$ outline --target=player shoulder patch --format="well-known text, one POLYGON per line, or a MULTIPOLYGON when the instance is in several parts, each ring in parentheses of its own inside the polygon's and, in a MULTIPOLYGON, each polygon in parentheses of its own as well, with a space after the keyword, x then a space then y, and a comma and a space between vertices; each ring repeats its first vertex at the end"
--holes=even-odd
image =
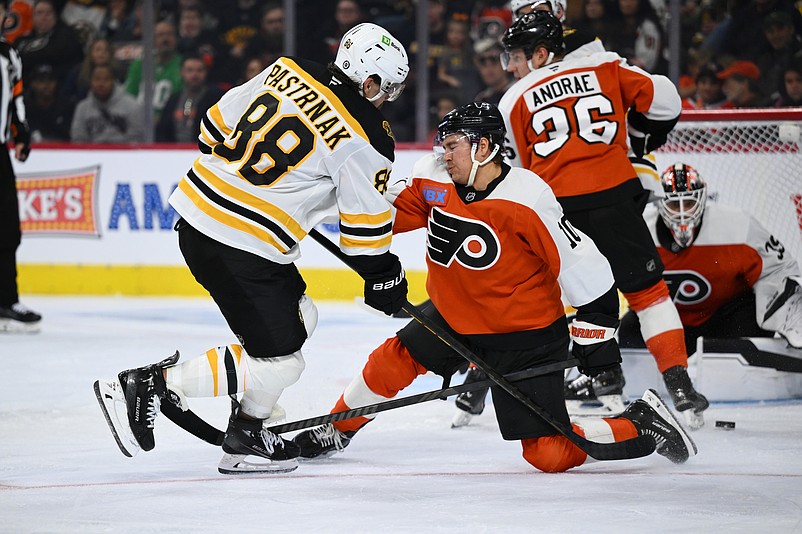
POLYGON ((430 204, 441 205, 447 205, 448 188, 444 187, 426 185, 421 188, 422 195, 425 201, 430 204))
POLYGON ((382 123, 382 126, 389 137, 395 141, 395 139, 390 125, 388 121, 384 120, 382 123))

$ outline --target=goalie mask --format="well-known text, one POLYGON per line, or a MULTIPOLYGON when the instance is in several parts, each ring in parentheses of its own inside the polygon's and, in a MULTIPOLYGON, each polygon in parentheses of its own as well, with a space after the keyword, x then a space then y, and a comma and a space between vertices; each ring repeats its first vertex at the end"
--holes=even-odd
POLYGON ((550 53, 546 65, 553 60, 554 56, 562 53, 564 49, 563 34, 562 26, 558 19, 549 11, 534 11, 517 19, 507 30, 502 38, 502 43, 505 49, 501 56, 502 67, 506 70, 510 62, 510 52, 517 49, 522 50, 527 60, 530 71, 536 70, 531 62, 532 56, 537 48, 542 46, 550 53))
POLYGON ((501 151, 504 141, 506 130, 503 118, 496 105, 484 102, 473 102, 461 106, 451 111, 445 115, 439 124, 434 142, 434 151, 439 161, 442 161, 445 151, 443 144, 447 137, 456 134, 463 136, 471 143, 471 156, 472 166, 467 184, 468 188, 473 185, 478 168, 492 161, 501 151), (490 155, 480 163, 475 157, 478 146, 482 138, 486 138, 492 149, 490 155))
POLYGON ((370 23, 361 23, 345 33, 340 43, 334 63, 342 72, 359 85, 362 95, 364 81, 376 74, 380 79, 380 92, 368 101, 373 102, 385 94, 387 101, 395 101, 404 89, 404 82, 409 71, 408 58, 404 46, 387 31, 380 26, 370 23))
POLYGON ((663 171, 661 178, 661 185, 666 196, 658 202, 658 211, 664 223, 671 233, 675 242, 682 248, 687 248, 693 243, 701 223, 704 213, 707 196, 707 190, 706 185, 694 168, 682 163, 677 163, 663 171))

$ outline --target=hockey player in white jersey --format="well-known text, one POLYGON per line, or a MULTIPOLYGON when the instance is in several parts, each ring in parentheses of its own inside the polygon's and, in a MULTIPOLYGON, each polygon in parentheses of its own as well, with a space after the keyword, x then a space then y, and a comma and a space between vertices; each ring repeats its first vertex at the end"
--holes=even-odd
MULTIPOLYGON (((667 196, 658 203, 658 209, 647 211, 646 220, 665 267, 664 275, 685 328, 686 344, 690 350, 698 336, 718 338, 757 337, 771 337, 778 332, 792 348, 802 349, 802 275, 798 264, 778 240, 753 217, 738 209, 715 204, 707 204, 707 186, 697 171, 688 164, 676 163, 665 170, 660 180, 667 196)), ((630 312, 622 318, 620 338, 621 346, 633 348, 643 347, 637 317, 630 312)))
POLYGON ((385 101, 395 100, 403 89, 409 62, 403 45, 380 26, 365 22, 344 34, 335 60, 329 67, 294 57, 281 57, 253 79, 227 92, 204 116, 199 137, 200 155, 169 199, 181 218, 176 225, 181 251, 196 280, 210 293, 240 343, 213 348, 200 357, 178 364, 178 354, 157 364, 121 372, 116 380, 99 380, 94 384, 98 401, 121 451, 128 456, 154 447, 153 422, 162 403, 170 402, 187 411, 187 397, 232 396, 234 407, 222 445, 224 453, 218 471, 229 474, 283 472, 297 468, 298 447, 265 429, 264 421, 270 417, 283 390, 297 381, 305 365, 301 349, 317 322, 317 309, 305 293, 306 285, 293 262, 300 256, 299 243, 318 223, 340 223, 340 249, 350 256, 364 280, 364 303, 389 315, 398 311, 406 300, 407 284, 399 259, 390 252, 392 214, 381 193, 390 175, 394 154, 393 134, 380 109, 385 101))

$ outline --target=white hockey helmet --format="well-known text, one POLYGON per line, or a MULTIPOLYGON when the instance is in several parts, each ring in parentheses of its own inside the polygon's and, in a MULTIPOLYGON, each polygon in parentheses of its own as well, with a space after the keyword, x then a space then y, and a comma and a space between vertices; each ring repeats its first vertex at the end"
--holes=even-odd
POLYGON ((565 20, 567 11, 567 0, 511 0, 510 5, 514 20, 527 13, 536 10, 540 6, 546 6, 562 23, 565 20), (524 7, 531 7, 531 10, 522 11, 524 7))
POLYGON ((703 217, 707 198, 707 186, 695 169, 689 165, 678 162, 666 169, 661 176, 661 185, 666 196, 658 201, 658 211, 664 223, 671 233, 677 245, 683 248, 689 247, 693 242, 703 217))
POLYGON ((344 34, 334 62, 348 77, 359 85, 361 94, 364 81, 372 75, 378 75, 381 80, 380 86, 381 92, 369 101, 377 100, 384 93, 388 101, 395 101, 403 90, 405 80, 409 71, 408 57, 403 45, 382 27, 371 23, 363 23, 354 27, 344 34))

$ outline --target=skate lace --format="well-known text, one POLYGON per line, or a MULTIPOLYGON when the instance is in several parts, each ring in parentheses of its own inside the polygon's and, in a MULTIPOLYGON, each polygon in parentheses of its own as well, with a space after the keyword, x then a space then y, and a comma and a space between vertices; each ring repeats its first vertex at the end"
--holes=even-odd
POLYGON ((333 425, 326 425, 321 427, 312 429, 312 439, 324 447, 334 446, 338 451, 342 451, 345 447, 342 443, 341 434, 333 425))
POLYGON ((13 311, 19 314, 24 315, 28 313, 32 313, 32 310, 31 310, 24 305, 18 302, 13 304, 10 307, 13 311))
POLYGON ((568 384, 568 388, 574 392, 576 392, 588 387, 593 378, 590 377, 583 374, 576 378, 568 384))
POLYGON ((276 434, 265 429, 263 429, 260 433, 262 440, 264 443, 268 454, 272 454, 278 446, 282 446, 283 442, 282 438, 276 434))
POLYGON ((646 429, 641 432, 646 435, 652 436, 654 438, 656 445, 656 449, 661 449, 666 441, 666 437, 661 434, 655 431, 650 429, 646 429))
POLYGON ((147 405, 146 420, 146 427, 152 429, 153 429, 155 424, 155 420, 157 416, 160 412, 160 399, 158 396, 154 395, 151 400, 147 405))

